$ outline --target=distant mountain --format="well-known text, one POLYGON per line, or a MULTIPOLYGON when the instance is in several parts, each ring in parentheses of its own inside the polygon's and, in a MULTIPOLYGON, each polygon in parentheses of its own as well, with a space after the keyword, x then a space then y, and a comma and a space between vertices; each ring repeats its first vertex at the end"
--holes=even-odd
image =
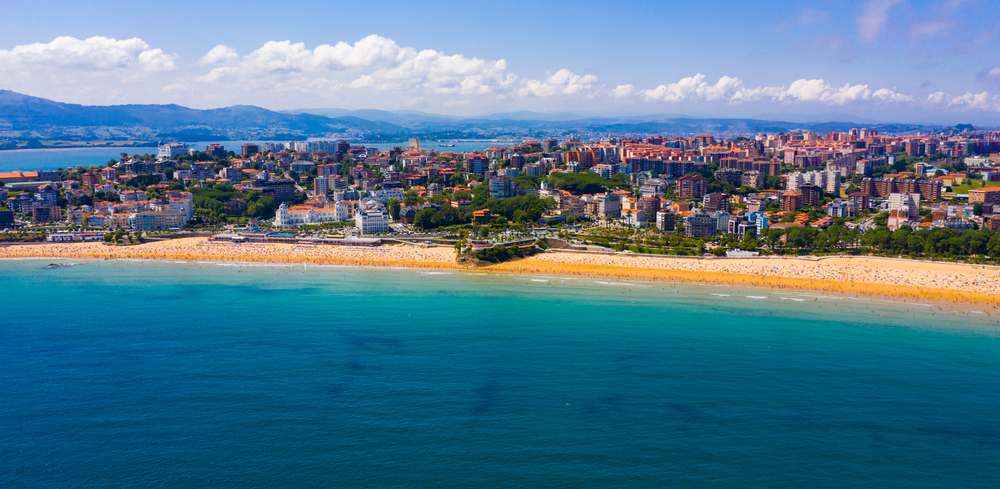
POLYGON ((208 110, 191 109, 177 105, 134 105, 90 106, 62 103, 0 89, 0 123, 6 130, 38 133, 43 136, 69 132, 77 134, 95 133, 100 128, 118 128, 133 133, 143 133, 150 136, 161 134, 182 135, 186 134, 237 137, 248 135, 263 137, 280 134, 307 136, 346 131, 395 134, 404 131, 401 127, 390 123, 369 120, 353 116, 331 117, 309 114, 285 114, 253 106, 242 105, 208 110))
POLYGON ((330 109, 299 109, 284 111, 280 112, 287 114, 311 114, 334 118, 346 116, 352 116, 371 121, 378 121, 396 123, 429 122, 448 122, 462 119, 459 117, 427 113, 416 111, 389 111, 374 109, 364 109, 354 110, 338 109, 334 108, 330 109))
POLYGON ((760 118, 738 119, 685 117, 674 114, 656 114, 621 117, 598 117, 564 113, 544 113, 529 111, 506 112, 466 118, 404 110, 399 111, 327 109, 302 109, 280 112, 244 105, 207 110, 192 109, 176 105, 137 105, 89 106, 62 103, 0 89, 0 136, 24 139, 36 138, 107 139, 151 139, 201 141, 215 139, 292 139, 346 134, 367 139, 398 140, 415 135, 425 140, 506 137, 533 137, 611 134, 649 134, 688 135, 701 133, 724 134, 751 134, 808 131, 820 133, 846 131, 855 127, 867 127, 885 134, 946 131, 944 126, 913 124, 885 124, 842 114, 827 114, 828 120, 847 120, 851 122, 815 122, 760 118))
POLYGON ((568 113, 544 113, 522 110, 522 111, 499 113, 495 113, 469 118, 475 120, 504 120, 527 121, 569 121, 585 119, 586 118, 576 114, 568 113))
POLYGON ((806 114, 784 113, 764 113, 753 116, 752 119, 785 121, 799 123, 818 123, 826 121, 841 121, 859 124, 878 124, 876 120, 849 114, 841 113, 806 114))

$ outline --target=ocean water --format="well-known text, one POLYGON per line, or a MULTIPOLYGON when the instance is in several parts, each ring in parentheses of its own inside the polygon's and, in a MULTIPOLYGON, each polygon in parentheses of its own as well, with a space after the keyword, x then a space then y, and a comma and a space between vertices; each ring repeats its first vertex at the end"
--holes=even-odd
POLYGON ((994 317, 969 308, 953 311, 933 306, 768 290, 550 277, 322 267, 93 261, 48 269, 49 260, 0 261, 0 487, 632 487, 844 487, 996 487, 1000 477, 1000 332, 994 317))
MULTIPOLYGON (((17 171, 52 170, 60 168, 73 168, 105 165, 111 159, 118 160, 122 152, 130 154, 156 153, 156 146, 146 147, 110 148, 111 147, 32 150, 14 150, 0 151, 0 172, 17 171)), ((470 152, 498 145, 498 143, 486 142, 456 142, 454 147, 440 147, 437 141, 421 143, 427 149, 434 149, 444 152, 449 151, 470 152)), ((248 141, 223 141, 218 143, 223 145, 227 151, 239 152, 240 146, 248 141)), ((375 147, 381 150, 388 150, 394 147, 407 145, 404 143, 389 143, 369 144, 359 143, 359 145, 375 147)), ((188 143, 200 151, 213 142, 188 143)))
POLYGON ((14 150, 0 151, 0 172, 21 171, 54 170, 61 168, 70 168, 106 165, 110 159, 118 160, 122 152, 130 154, 156 153, 156 147, 146 147, 110 148, 109 147, 93 148, 14 150))

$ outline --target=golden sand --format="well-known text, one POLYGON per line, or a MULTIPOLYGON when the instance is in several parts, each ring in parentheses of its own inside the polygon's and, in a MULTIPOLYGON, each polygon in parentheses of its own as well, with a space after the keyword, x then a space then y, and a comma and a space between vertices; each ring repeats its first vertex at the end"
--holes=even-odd
POLYGON ((210 241, 206 238, 184 238, 172 240, 145 243, 131 246, 112 246, 102 243, 57 243, 33 245, 23 245, 0 248, 0 258, 78 258, 101 259, 156 259, 169 260, 336 264, 362 266, 379 266, 433 268, 455 268, 454 249, 430 248, 412 245, 370 247, 320 246, 289 244, 232 244, 210 241))
MULTIPOLYGON (((819 259, 787 258, 717 259, 679 258, 561 252, 540 254, 526 259, 484 267, 479 270, 500 273, 551 274, 622 278, 823 291, 841 294, 988 304, 996 307, 1000 302, 1000 269, 982 266, 862 257, 836 257, 819 259)), ((112 246, 101 243, 56 243, 0 247, 0 258, 56 258, 135 259, 330 264, 358 266, 460 269, 467 268, 456 263, 453 248, 410 245, 385 245, 373 248, 284 244, 232 244, 211 242, 206 238, 185 238, 130 246, 112 246)))
POLYGON ((901 298, 911 300, 926 299, 995 305, 1000 304, 1000 269, 971 265, 864 257, 838 257, 819 259, 781 258, 729 259, 702 259, 571 253, 547 253, 522 260, 490 266, 486 269, 499 272, 584 275, 586 276, 693 282, 722 285, 741 285, 782 289, 813 290, 861 296, 901 298))

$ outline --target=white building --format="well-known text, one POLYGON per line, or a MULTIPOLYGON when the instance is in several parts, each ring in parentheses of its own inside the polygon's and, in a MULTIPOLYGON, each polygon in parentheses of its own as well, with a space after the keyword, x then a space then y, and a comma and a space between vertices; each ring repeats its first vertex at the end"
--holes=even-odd
POLYGON ((788 175, 786 190, 797 190, 804 185, 815 185, 821 188, 828 193, 839 195, 841 179, 841 174, 836 171, 825 170, 825 171, 795 172, 788 175))
POLYGON ((186 143, 167 143, 158 145, 158 157, 164 159, 173 159, 176 154, 187 153, 190 148, 186 143))
POLYGON ((186 215, 188 220, 193 219, 193 201, 188 199, 174 197, 169 199, 169 205, 167 210, 176 211, 182 211, 186 215))
POLYGON ((591 167, 589 171, 597 174, 601 177, 606 179, 610 179, 612 175, 611 174, 611 167, 608 165, 597 165, 592 167, 591 167))
POLYGON ((400 202, 405 201, 405 194, 402 189, 396 188, 392 188, 388 189, 384 189, 373 191, 372 197, 374 200, 382 204, 387 204, 390 200, 395 199, 400 202))
POLYGON ((365 209, 359 209, 355 214, 355 218, 356 226, 362 234, 372 234, 392 231, 389 225, 389 216, 382 208, 367 208, 365 209))
POLYGON ((887 202, 889 211, 898 210, 907 210, 907 217, 913 219, 919 217, 920 197, 921 197, 919 193, 908 194, 904 193, 891 193, 887 202))
POLYGON ((346 222, 350 217, 350 211, 343 202, 336 202, 333 207, 327 207, 319 208, 308 206, 300 206, 288 207, 286 203, 282 203, 276 213, 274 224, 278 226, 295 226, 313 224, 320 224, 340 222, 346 222))
POLYGON ((645 227, 647 224, 645 212, 640 209, 627 209, 622 211, 622 216, 624 219, 626 225, 636 227, 645 227))

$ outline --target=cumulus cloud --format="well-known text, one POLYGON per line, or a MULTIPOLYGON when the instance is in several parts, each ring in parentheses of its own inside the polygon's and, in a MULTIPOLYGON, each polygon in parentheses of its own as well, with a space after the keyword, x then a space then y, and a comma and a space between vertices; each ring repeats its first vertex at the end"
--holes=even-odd
POLYGON ((1000 111, 1000 96, 994 95, 986 91, 976 94, 968 92, 963 95, 955 96, 950 95, 942 91, 938 91, 928 96, 927 101, 931 104, 952 107, 970 109, 993 111, 1000 111))
POLYGON ((944 101, 947 97, 946 93, 942 91, 938 91, 933 93, 929 95, 927 100, 932 103, 940 103, 944 101))
POLYGON ((223 63, 228 63, 233 62, 239 59, 239 55, 236 49, 223 45, 217 45, 199 60, 199 64, 208 65, 213 65, 223 63))
POLYGON ((985 91, 978 94, 974 94, 969 92, 963 95, 952 98, 948 103, 949 106, 962 106, 975 109, 984 110, 996 110, 1000 111, 1000 99, 985 91))
POLYGON ((916 100, 913 96, 899 93, 892 89, 882 88, 872 93, 872 98, 881 100, 897 102, 912 102, 916 100))
POLYGON ((842 105, 848 102, 871 98, 871 92, 866 85, 853 85, 847 84, 840 88, 834 88, 826 81, 822 79, 800 79, 792 83, 786 92, 787 97, 806 102, 819 102, 831 104, 842 105))
POLYGON ((220 45, 213 49, 202 58, 202 64, 222 64, 197 79, 203 82, 213 83, 228 80, 253 84, 260 82, 261 77, 276 77, 333 72, 365 71, 343 85, 348 88, 370 88, 378 90, 398 90, 416 88, 424 88, 434 93, 453 94, 487 94, 511 85, 517 77, 507 72, 506 60, 489 61, 477 58, 468 58, 459 54, 450 55, 434 50, 419 50, 398 45, 391 39, 376 35, 370 35, 352 44, 341 42, 334 45, 325 44, 309 49, 305 44, 288 41, 269 41, 260 48, 242 57, 232 48, 220 45))
POLYGON ((728 100, 740 90, 742 83, 741 79, 725 76, 721 77, 713 86, 704 81, 706 76, 699 73, 692 77, 685 77, 675 83, 660 85, 653 89, 640 91, 640 93, 646 100, 671 102, 694 101, 707 101, 728 100))
POLYGON ((859 36, 866 42, 871 42, 878 38, 881 33, 886 22, 889 18, 889 13, 892 8, 904 1, 902 0, 870 0, 864 7, 861 15, 856 20, 859 36))
POLYGON ((522 96, 529 96, 546 97, 558 95, 564 95, 571 96, 580 94, 585 90, 593 87, 597 80, 596 76, 590 74, 586 75, 577 75, 566 69, 562 69, 543 80, 526 80, 522 88, 518 89, 518 94, 522 96))
POLYGON ((635 90, 635 86, 630 84, 625 85, 618 85, 612 92, 615 98, 623 98, 631 96, 635 90))
POLYGON ((49 69, 54 68, 75 69, 91 71, 138 70, 151 72, 176 70, 175 54, 168 54, 159 49, 151 49, 148 44, 137 38, 122 40, 97 36, 88 38, 83 40, 68 36, 59 37, 48 43, 37 43, 17 46, 10 50, 0 50, 0 70, 22 71, 42 68, 49 69))
MULTIPOLYGON (((821 79, 800 79, 793 82, 787 87, 769 86, 751 88, 744 86, 744 82, 738 78, 726 76, 721 77, 714 85, 705 81, 705 75, 698 74, 692 77, 683 78, 675 83, 661 85, 653 89, 637 91, 638 95, 647 101, 686 102, 698 101, 703 102, 722 101, 731 104, 737 104, 761 101, 774 101, 820 103, 830 105, 843 105, 854 101, 874 99, 881 102, 915 102, 915 97, 897 92, 893 89, 883 88, 873 92, 867 85, 852 85, 848 83, 841 87, 834 87, 828 81, 821 79)), ((632 89, 625 90, 620 86, 611 92, 616 97, 624 97, 632 93, 632 89)))

